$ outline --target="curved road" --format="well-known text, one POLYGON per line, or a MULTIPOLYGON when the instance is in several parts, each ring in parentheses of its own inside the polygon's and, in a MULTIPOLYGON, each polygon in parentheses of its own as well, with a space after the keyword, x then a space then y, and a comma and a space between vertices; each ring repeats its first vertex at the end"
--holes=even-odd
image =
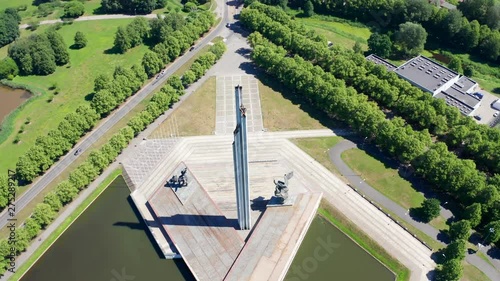
MULTIPOLYGON (((438 242, 444 244, 437 238, 439 231, 430 225, 428 224, 418 222, 414 220, 409 216, 408 211, 366 183, 363 178, 355 172, 342 160, 341 155, 344 151, 354 148, 359 148, 356 144, 348 140, 343 140, 328 151, 330 159, 344 177, 347 178, 351 185, 356 188, 373 201, 394 213, 402 219, 414 226, 438 242)), ((492 280, 500 280, 500 272, 497 265, 498 261, 492 259, 488 256, 491 263, 495 265, 495 268, 475 254, 467 254, 466 259, 469 263, 475 266, 485 274, 492 280)), ((452 217, 452 213, 448 210, 441 207, 441 215, 446 218, 452 217)))
MULTIPOLYGON (((38 178, 32 186, 14 202, 15 206, 15 212, 18 213, 46 187, 51 182, 61 174, 78 156, 74 156, 74 152, 79 148, 83 152, 99 139, 110 129, 115 125, 146 97, 155 90, 186 62, 190 59, 202 48, 198 48, 204 46, 220 34, 225 28, 225 24, 229 22, 228 9, 223 0, 217 0, 218 4, 217 10, 218 16, 222 16, 222 19, 218 26, 207 34, 203 39, 194 45, 195 49, 191 52, 187 52, 167 67, 164 74, 159 78, 150 82, 129 99, 109 116, 105 119, 101 121, 99 125, 90 132, 64 156, 48 170, 45 174, 38 178), (223 12, 219 11, 223 8, 223 12)), ((10 217, 6 208, 0 215, 0 228, 3 228, 7 223, 10 217)))

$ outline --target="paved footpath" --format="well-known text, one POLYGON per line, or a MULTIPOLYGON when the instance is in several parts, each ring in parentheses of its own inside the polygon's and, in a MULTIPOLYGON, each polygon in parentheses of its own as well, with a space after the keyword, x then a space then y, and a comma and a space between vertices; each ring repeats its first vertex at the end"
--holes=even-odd
MULTIPOLYGON (((373 201, 394 213, 402 219, 409 223, 440 243, 447 245, 437 238, 439 231, 430 225, 416 221, 408 215, 408 211, 366 183, 363 178, 351 169, 348 166, 341 158, 341 154, 345 151, 353 148, 357 148, 357 145, 351 141, 347 140, 343 140, 328 151, 330 159, 340 172, 350 183, 354 187, 360 191, 373 201)), ((495 268, 475 254, 467 254, 466 259, 469 263, 477 267, 492 280, 500 280, 500 274, 499 267, 497 265, 499 261, 492 259, 488 256, 491 263, 495 265, 495 268)), ((452 213, 448 210, 441 207, 441 215, 446 218, 452 217, 452 213)))
MULTIPOLYGON (((74 22, 83 21, 102 20, 121 19, 125 19, 138 17, 155 18, 159 15, 155 14, 139 15, 136 15, 112 14, 114 15, 104 15, 84 16, 80 17, 73 20, 74 22)), ((40 21, 40 25, 52 24, 59 23, 63 23, 64 21, 60 19, 56 19, 54 20, 48 20, 40 21)), ((21 29, 25 29, 29 27, 31 25, 27 24, 23 24, 19 25, 20 30, 21 29)))

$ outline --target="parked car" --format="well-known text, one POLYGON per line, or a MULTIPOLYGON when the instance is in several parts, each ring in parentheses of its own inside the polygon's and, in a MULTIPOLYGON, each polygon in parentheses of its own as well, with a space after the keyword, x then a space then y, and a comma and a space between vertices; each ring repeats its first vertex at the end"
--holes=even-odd
POLYGON ((192 51, 196 48, 194 46, 190 48, 189 51, 192 51))
POLYGON ((478 92, 474 93, 473 92, 473 96, 474 96, 481 100, 483 98, 483 94, 482 94, 478 92))
POLYGON ((82 150, 83 149, 79 148, 74 152, 74 156, 75 156, 79 155, 82 150))
POLYGON ((493 117, 497 117, 499 115, 499 111, 496 111, 493 115, 493 117))
POLYGON ((482 119, 481 116, 477 115, 475 115, 474 118, 479 121, 480 120, 482 119))
POLYGON ((226 27, 230 27, 230 23, 228 23, 227 22, 226 27))

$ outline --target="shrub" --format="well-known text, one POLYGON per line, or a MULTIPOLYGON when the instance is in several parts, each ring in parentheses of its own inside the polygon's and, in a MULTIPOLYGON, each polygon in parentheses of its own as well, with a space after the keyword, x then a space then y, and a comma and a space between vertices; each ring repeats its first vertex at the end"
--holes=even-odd
POLYGON ((85 9, 83 3, 82 3, 78 1, 71 1, 64 6, 64 18, 76 18, 84 14, 85 9))
POLYGON ((13 59, 9 57, 7 57, 0 61, 0 79, 2 79, 12 77, 12 78, 18 75, 19 71, 18 67, 13 59))

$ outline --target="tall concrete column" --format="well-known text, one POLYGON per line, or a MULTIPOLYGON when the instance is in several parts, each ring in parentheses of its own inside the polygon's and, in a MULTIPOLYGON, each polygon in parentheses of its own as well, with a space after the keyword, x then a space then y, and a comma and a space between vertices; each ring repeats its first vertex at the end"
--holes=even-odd
POLYGON ((249 230, 251 226, 249 188, 248 159, 248 145, 247 138, 246 115, 246 110, 242 103, 242 86, 235 86, 236 123, 236 127, 233 133, 234 137, 233 145, 233 157, 235 176, 236 194, 238 221, 241 230, 249 230))

